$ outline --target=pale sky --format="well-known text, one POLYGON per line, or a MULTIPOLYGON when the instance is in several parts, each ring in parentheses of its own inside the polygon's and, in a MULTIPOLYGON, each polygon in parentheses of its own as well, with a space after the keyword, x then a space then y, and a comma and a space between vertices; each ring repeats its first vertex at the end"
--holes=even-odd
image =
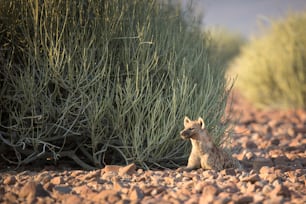
MULTIPOLYGON (((206 27, 214 26, 218 26, 225 27, 233 31, 238 32, 242 34, 248 38, 254 35, 259 33, 257 24, 260 22, 266 25, 269 25, 269 19, 278 19, 285 16, 289 11, 293 12, 297 12, 306 11, 306 0, 194 0, 195 5, 197 10, 204 13, 204 18, 203 22, 206 27)), ((184 5, 191 0, 183 0, 184 5)))

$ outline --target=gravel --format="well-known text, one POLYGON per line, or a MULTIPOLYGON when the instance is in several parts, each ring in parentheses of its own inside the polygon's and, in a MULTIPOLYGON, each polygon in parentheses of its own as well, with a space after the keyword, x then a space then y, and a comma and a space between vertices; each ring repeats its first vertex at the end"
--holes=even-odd
POLYGON ((241 150, 233 154, 242 164, 245 169, 226 169, 218 171, 200 169, 189 172, 178 171, 174 169, 162 170, 149 170, 137 169, 135 164, 124 166, 109 165, 102 169, 91 171, 65 169, 45 168, 38 171, 31 170, 17 171, 7 169, 0 172, 0 203, 123 203, 172 203, 176 204, 183 203, 234 203, 238 204, 253 203, 306 203, 306 111, 301 110, 287 111, 263 111, 255 109, 240 97, 236 97, 233 104, 234 114, 240 117, 240 122, 234 127, 235 133, 232 144, 234 148, 241 150))

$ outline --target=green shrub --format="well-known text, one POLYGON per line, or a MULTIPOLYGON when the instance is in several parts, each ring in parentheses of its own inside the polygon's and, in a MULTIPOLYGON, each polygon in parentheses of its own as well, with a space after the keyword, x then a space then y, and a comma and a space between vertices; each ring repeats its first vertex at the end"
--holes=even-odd
POLYGON ((238 33, 233 32, 225 28, 219 27, 208 29, 211 37, 210 59, 211 62, 215 62, 217 67, 218 66, 223 66, 228 67, 233 59, 237 56, 240 52, 241 47, 246 43, 246 39, 238 33))
MULTIPOLYGON (((112 1, 95 0, 73 1, 47 0, 42 2, 37 0, 16 0, 11 3, 11 8, 18 9, 16 22, 12 25, 17 32, 9 36, 8 42, 15 39, 9 50, 6 50, 7 59, 1 63, 1 85, 0 106, 1 127, 0 138, 1 144, 8 150, 1 153, 8 160, 19 165, 26 164, 35 160, 50 158, 56 161, 62 157, 69 157, 84 168, 90 169, 108 164, 134 162, 145 168, 156 166, 172 167, 186 160, 191 145, 179 139, 179 131, 183 125, 183 116, 197 117, 204 116, 208 127, 215 137, 216 143, 220 143, 227 127, 227 123, 220 123, 223 116, 228 94, 228 85, 224 77, 224 70, 217 67, 210 67, 207 58, 208 42, 196 25, 192 25, 178 8, 170 4, 158 4, 154 0, 146 1, 137 0, 131 1, 116 0, 112 1)), ((2 48, 7 43, 1 43, 2 48)))
POLYGON ((237 85, 243 94, 258 106, 262 107, 295 108, 306 108, 306 12, 300 14, 290 14, 285 20, 272 22, 272 28, 265 35, 252 41, 249 45, 245 46, 241 54, 233 65, 233 69, 238 75, 237 85))

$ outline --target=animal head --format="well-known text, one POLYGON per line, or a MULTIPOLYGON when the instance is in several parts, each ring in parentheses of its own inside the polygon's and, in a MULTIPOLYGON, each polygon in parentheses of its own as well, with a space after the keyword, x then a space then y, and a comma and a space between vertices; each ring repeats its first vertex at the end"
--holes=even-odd
POLYGON ((180 134, 183 139, 199 139, 199 135, 205 130, 205 125, 204 120, 200 117, 196 120, 193 121, 191 120, 186 116, 184 119, 184 130, 181 131, 180 134))

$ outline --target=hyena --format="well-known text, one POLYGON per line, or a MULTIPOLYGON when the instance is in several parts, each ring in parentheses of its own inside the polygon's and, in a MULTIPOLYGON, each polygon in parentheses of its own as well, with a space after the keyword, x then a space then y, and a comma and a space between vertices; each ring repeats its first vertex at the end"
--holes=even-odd
POLYGON ((188 160, 188 164, 185 170, 191 170, 200 168, 207 169, 220 170, 228 168, 240 168, 239 162, 223 149, 215 145, 205 126, 204 120, 200 117, 196 120, 193 121, 186 117, 184 119, 184 130, 181 131, 180 134, 183 139, 190 139, 192 144, 192 150, 188 160))

